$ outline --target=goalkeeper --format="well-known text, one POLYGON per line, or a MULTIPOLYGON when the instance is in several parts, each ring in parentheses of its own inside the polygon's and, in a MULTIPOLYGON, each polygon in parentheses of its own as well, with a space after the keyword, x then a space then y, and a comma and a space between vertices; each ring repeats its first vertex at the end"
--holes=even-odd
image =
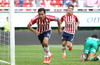
POLYGON ((95 56, 97 51, 98 51, 100 44, 100 39, 98 39, 98 36, 94 34, 95 35, 91 35, 93 36, 87 38, 84 45, 84 50, 83 51, 80 59, 82 62, 86 61, 95 60, 93 61, 98 60, 99 60, 99 58, 100 56, 95 56))

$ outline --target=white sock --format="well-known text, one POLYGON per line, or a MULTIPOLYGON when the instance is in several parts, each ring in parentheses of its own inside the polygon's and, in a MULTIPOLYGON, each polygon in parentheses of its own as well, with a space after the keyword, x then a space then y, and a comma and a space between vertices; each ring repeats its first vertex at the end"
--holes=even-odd
POLYGON ((66 46, 62 46, 62 54, 65 55, 66 55, 66 46))
POLYGON ((50 57, 51 55, 49 48, 50 47, 44 47, 45 57, 50 57))
POLYGON ((100 60, 100 56, 97 56, 98 60, 100 60))

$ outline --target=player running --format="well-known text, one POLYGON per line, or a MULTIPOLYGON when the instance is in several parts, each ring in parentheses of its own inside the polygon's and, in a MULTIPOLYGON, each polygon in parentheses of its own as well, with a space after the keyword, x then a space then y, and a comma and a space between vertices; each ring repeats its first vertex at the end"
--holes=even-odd
POLYGON ((58 18, 57 18, 54 16, 50 15, 46 15, 46 12, 44 8, 40 8, 39 10, 38 8, 38 15, 36 16, 32 19, 31 20, 28 25, 29 30, 36 34, 38 36, 38 40, 39 39, 41 43, 43 48, 44 48, 44 54, 45 52, 44 58, 44 62, 42 63, 46 64, 50 64, 52 54, 51 56, 51 53, 49 49, 48 42, 50 38, 51 34, 51 30, 50 23, 52 21, 59 21, 58 18), (36 22, 37 26, 37 30, 36 31, 33 27, 32 29, 32 24, 33 26, 36 22))
POLYGON ((95 56, 97 51, 98 51, 100 44, 100 38, 99 40, 97 35, 92 35, 92 36, 87 38, 84 45, 84 50, 83 51, 80 59, 82 62, 92 60, 100 60, 100 56, 95 56))
MULTIPOLYGON (((77 15, 76 17, 73 13, 74 6, 73 5, 69 5, 67 11, 67 13, 61 17, 61 25, 63 21, 65 22, 65 25, 64 30, 62 36, 62 44, 61 42, 62 46, 62 51, 63 53, 62 58, 66 58, 66 44, 70 51, 72 50, 72 42, 74 38, 75 32, 77 29, 79 25, 79 21, 77 17, 77 15)), ((62 29, 62 28, 60 24, 59 30, 61 33, 62 29)))

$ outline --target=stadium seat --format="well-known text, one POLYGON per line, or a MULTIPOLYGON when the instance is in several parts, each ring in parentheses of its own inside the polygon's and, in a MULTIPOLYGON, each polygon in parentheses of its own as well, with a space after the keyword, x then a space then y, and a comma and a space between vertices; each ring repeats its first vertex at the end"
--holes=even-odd
POLYGON ((40 2, 42 7, 51 7, 51 3, 50 5, 51 0, 44 0, 46 1, 42 0, 40 1, 42 2, 40 2))
POLYGON ((15 2, 15 6, 18 7, 19 7, 19 0, 16 0, 15 2))
POLYGON ((53 6, 63 6, 63 0, 52 0, 50 4, 53 6))
POLYGON ((45 1, 43 0, 41 2, 41 6, 45 6, 43 7, 47 6, 45 5, 45 1))
POLYGON ((2 2, 0 2, 0 7, 2 7, 2 2))
MULTIPOLYGON (((24 0, 23 7, 32 7, 32 5, 31 1, 27 0, 24 0)), ((31 11, 33 9, 26 9, 26 11, 31 11)))
POLYGON ((10 3, 11 2, 4 2, 4 7, 9 7, 10 3))
POLYGON ((23 6, 26 7, 32 7, 31 1, 27 0, 24 0, 24 2, 23 6))
POLYGON ((97 2, 99 7, 100 7, 100 0, 97 1, 99 2, 97 2))
POLYGON ((0 6, 3 7, 8 7, 10 3, 9 4, 9 0, 1 0, 0 2, 0 6))

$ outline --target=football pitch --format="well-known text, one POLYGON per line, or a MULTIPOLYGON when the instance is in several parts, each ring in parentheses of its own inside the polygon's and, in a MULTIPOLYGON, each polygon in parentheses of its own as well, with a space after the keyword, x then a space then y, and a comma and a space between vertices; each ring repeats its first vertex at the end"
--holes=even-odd
MULTIPOLYGON (((53 57, 50 65, 100 65, 100 61, 94 61, 82 62, 80 61, 80 57, 83 47, 82 45, 75 45, 73 46, 73 50, 72 51, 68 51, 67 49, 67 57, 68 58, 64 59, 60 56, 62 56, 61 46, 59 45, 50 45, 50 49, 53 55, 53 57)), ((47 64, 43 64, 43 56, 44 58, 43 47, 42 49, 41 45, 16 45, 16 65, 45 65, 47 64)), ((98 53, 96 54, 99 54, 100 52, 98 53)))

